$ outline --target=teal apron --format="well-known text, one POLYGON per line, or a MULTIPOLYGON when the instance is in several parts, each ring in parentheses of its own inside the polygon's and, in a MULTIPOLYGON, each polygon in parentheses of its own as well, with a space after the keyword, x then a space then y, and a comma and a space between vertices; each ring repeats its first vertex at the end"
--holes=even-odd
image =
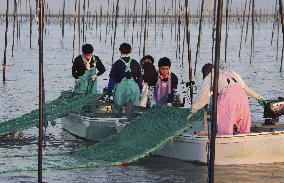
MULTIPOLYGON (((97 80, 93 81, 92 81, 90 77, 93 75, 96 75, 96 60, 94 55, 93 54, 94 66, 89 70, 85 70, 85 71, 84 75, 80 76, 78 80, 75 81, 74 92, 74 93, 87 94, 91 93, 93 94, 97 94, 97 80)), ((85 65, 86 65, 86 60, 83 55, 81 56, 83 60, 85 65)))
MULTIPOLYGON (((117 105, 121 106, 122 105, 126 105, 130 102, 132 102, 133 105, 138 106, 140 105, 140 92, 138 84, 135 81, 132 77, 128 79, 129 78, 124 77, 119 84, 117 82, 114 88, 114 104, 117 105)), ((131 68, 130 65, 132 60, 131 60, 127 63, 123 60, 121 59, 122 63, 123 61, 126 67, 125 72, 131 72, 131 68)), ((116 111, 119 109, 114 108, 113 111, 113 113, 117 113, 118 112, 122 110, 116 111)))

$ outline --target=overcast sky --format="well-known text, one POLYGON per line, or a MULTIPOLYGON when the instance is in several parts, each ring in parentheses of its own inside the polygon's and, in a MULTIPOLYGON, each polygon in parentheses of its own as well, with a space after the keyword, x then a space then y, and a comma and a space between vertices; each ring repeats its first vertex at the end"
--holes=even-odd
MULTIPOLYGON (((86 4, 86 10, 88 6, 88 2, 91 4, 89 5, 91 14, 95 14, 95 12, 100 10, 100 7, 102 7, 104 13, 106 13, 108 6, 108 1, 110 2, 110 6, 109 11, 112 11, 112 7, 116 0, 85 0, 86 4)), ((267 11, 271 12, 274 11, 275 5, 276 0, 255 0, 256 10, 261 10, 267 12, 267 11)), ((158 13, 163 11, 164 7, 166 8, 166 11, 171 12, 172 2, 176 2, 178 7, 178 3, 180 2, 184 5, 184 0, 157 0, 157 11, 158 13)), ((64 0, 45 0, 52 13, 57 13, 62 10, 64 0)), ((244 8, 245 0, 229 0, 231 3, 232 12, 236 11, 240 12, 244 8)), ((130 9, 130 11, 133 11, 134 3, 135 0, 120 0, 120 12, 124 14, 125 7, 130 9)), ((29 8, 26 8, 26 4, 29 4, 29 1, 31 2, 31 6, 34 11, 35 9, 35 0, 18 0, 16 1, 21 2, 21 8, 20 12, 24 13, 29 12, 29 8)), ((200 4, 201 0, 189 0, 190 11, 193 15, 196 11, 196 10, 200 8, 200 4)), ((66 4, 65 11, 67 13, 74 13, 75 0, 65 0, 66 4)), ((6 4, 6 0, 0 0, 0 12, 5 13, 7 5, 6 4)), ((213 0, 204 0, 207 2, 206 5, 208 11, 212 11, 213 0)), ((142 0, 137 0, 136 12, 141 12, 142 6, 142 0)), ((14 0, 9 0, 9 11, 12 12, 14 5, 14 0)), ((150 0, 150 8, 154 11, 154 0, 150 0)), ((80 0, 81 2, 81 7, 83 7, 84 0, 80 0)), ((225 2, 228 0, 223 0, 225 2)), ((144 2, 147 0, 143 0, 144 2)))

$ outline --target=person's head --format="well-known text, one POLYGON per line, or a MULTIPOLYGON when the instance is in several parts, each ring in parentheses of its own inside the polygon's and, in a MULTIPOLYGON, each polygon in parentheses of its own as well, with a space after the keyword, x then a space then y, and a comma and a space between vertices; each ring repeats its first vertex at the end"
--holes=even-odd
POLYGON ((153 66, 154 62, 154 58, 152 56, 148 55, 144 56, 140 61, 140 65, 142 66, 147 63, 150 64, 152 64, 153 66))
POLYGON ((171 62, 169 58, 165 57, 164 57, 160 59, 158 63, 159 71, 162 76, 167 76, 169 75, 171 66, 171 62))
POLYGON ((206 63, 208 64, 205 64, 202 68, 203 79, 209 74, 211 73, 214 67, 214 65, 210 63, 206 63))
POLYGON ((132 49, 130 44, 126 43, 122 43, 120 46, 119 50, 121 54, 130 54, 131 53, 131 49, 132 49))
POLYGON ((92 45, 90 44, 84 44, 82 47, 82 51, 84 56, 86 60, 90 60, 92 58, 94 49, 92 45))

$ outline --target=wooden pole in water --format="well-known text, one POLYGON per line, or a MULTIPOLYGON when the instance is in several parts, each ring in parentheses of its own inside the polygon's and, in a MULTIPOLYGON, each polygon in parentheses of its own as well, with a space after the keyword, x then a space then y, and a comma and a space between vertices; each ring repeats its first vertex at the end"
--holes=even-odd
POLYGON ((30 50, 32 46, 31 47, 32 44, 32 40, 31 42, 32 38, 32 21, 33 17, 32 13, 32 9, 30 0, 29 0, 30 12, 30 50))
POLYGON ((135 23, 137 18, 136 11, 136 6, 137 0, 134 0, 133 14, 132 19, 133 19, 132 22, 132 30, 133 28, 132 33, 132 44, 133 46, 134 38, 134 33, 135 23))
POLYGON ((7 38, 8 28, 9 22, 7 21, 9 21, 8 17, 9 7, 9 0, 7 0, 6 4, 7 2, 6 17, 6 23, 5 38, 5 45, 4 52, 3 67, 3 82, 5 85, 6 77, 6 71, 5 73, 6 69, 6 64, 7 54, 6 56, 7 52, 6 54, 7 50, 7 38))
POLYGON ((75 44, 76 30, 76 15, 77 7, 76 9, 77 5, 77 1, 79 0, 76 0, 75 3, 75 8, 74 23, 73 28, 74 32, 73 39, 72 47, 73 45, 72 49, 73 48, 72 62, 73 64, 75 53, 74 52, 75 48, 75 44))
POLYGON ((112 47, 113 45, 113 49, 112 52, 113 50, 112 59, 112 65, 114 62, 114 52, 116 37, 116 33, 117 25, 117 21, 119 14, 119 0, 117 0, 116 9, 115 23, 114 30, 114 36, 113 43, 112 47))
POLYGON ((191 52, 190 35, 190 24, 189 7, 189 3, 188 1, 190 0, 185 0, 185 5, 186 9, 185 13, 186 23, 186 33, 187 49, 188 58, 189 70, 189 74, 190 90, 190 94, 191 106, 193 103, 193 88, 192 75, 192 71, 191 56, 191 52))
POLYGON ((79 28, 81 28, 80 23, 80 18, 81 20, 80 15, 80 8, 81 10, 80 6, 81 7, 80 3, 81 5, 80 1, 82 0, 79 0, 78 3, 78 51, 80 55, 81 49, 81 47, 80 42, 81 44, 80 40, 81 42, 80 36, 81 38, 80 33, 81 29, 79 28))
POLYGON ((65 19, 65 0, 63 2, 62 16, 62 37, 64 37, 64 33, 65 19))
POLYGON ((283 4, 282 0, 279 0, 279 10, 281 18, 282 32, 282 40, 283 38, 282 45, 282 50, 281 61, 280 72, 282 72, 283 64, 283 58, 284 44, 284 24, 283 9, 283 4))
POLYGON ((144 32, 144 37, 143 52, 143 56, 145 56, 146 51, 146 47, 147 33, 147 19, 148 15, 147 17, 148 9, 148 0, 146 0, 146 7, 145 14, 145 18, 144 25, 145 23, 144 32))
POLYGON ((154 7, 155 9, 154 12, 155 10, 154 15, 155 31, 155 38, 154 36, 155 41, 155 45, 156 45, 157 31, 157 0, 155 0, 154 4, 155 2, 154 7))
POLYGON ((255 19, 254 15, 255 17, 255 2, 256 1, 252 0, 252 12, 251 16, 252 14, 251 20, 252 20, 251 24, 252 22, 252 28, 251 43, 251 47, 250 60, 250 64, 252 64, 253 55, 254 51, 254 30, 255 26, 254 25, 255 19))
POLYGON ((39 5, 38 4, 39 11, 38 15, 39 21, 39 42, 38 40, 39 46, 39 123, 38 128, 39 132, 38 145, 38 182, 41 183, 42 183, 42 144, 43 136, 42 138, 43 126, 43 31, 44 25, 43 27, 44 22, 43 9, 44 5, 43 2, 45 0, 40 0, 38 1, 39 5))
POLYGON ((13 35, 12 50, 12 57, 14 57, 14 46, 15 40, 14 42, 15 32, 15 26, 16 18, 17 14, 16 16, 17 12, 17 2, 18 1, 14 0, 14 4, 13 19, 13 35))
POLYGON ((246 13, 247 4, 247 0, 245 2, 245 6, 243 14, 243 17, 241 29, 241 37, 239 49, 239 59, 241 55, 242 42, 243 40, 243 33, 245 21, 246 13))
POLYGON ((225 41, 225 64, 227 61, 227 53, 228 39, 228 23, 229 9, 229 0, 227 0, 226 3, 226 18, 225 23, 226 21, 226 26, 225 41))
POLYGON ((197 61, 199 53, 200 47, 201 38, 202 32, 202 22, 203 18, 204 6, 204 1, 206 0, 202 0, 201 7, 201 12, 200 16, 199 29, 198 37, 197 46, 195 58, 195 64, 194 71, 194 75, 196 75, 197 65, 197 61))
POLYGON ((214 181, 214 171, 215 165, 214 167, 215 161, 215 143, 217 127, 217 107, 218 87, 219 72, 220 58, 220 54, 221 36, 222 24, 223 4, 223 0, 218 0, 217 16, 216 35, 215 57, 214 70, 213 92, 213 109, 211 127, 211 134, 210 145, 209 149, 210 155, 208 177, 208 181, 209 183, 213 183, 214 181))

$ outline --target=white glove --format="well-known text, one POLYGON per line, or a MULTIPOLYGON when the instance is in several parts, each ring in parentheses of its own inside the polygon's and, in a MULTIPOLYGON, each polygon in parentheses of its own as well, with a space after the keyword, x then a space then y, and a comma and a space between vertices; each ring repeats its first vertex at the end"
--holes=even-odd
POLYGON ((155 104, 156 103, 152 100, 150 100, 150 107, 153 107, 155 104))
POLYGON ((172 107, 172 103, 167 103, 166 106, 172 107))
POLYGON ((97 75, 93 75, 90 77, 92 81, 95 81, 97 79, 97 75))
POLYGON ((190 122, 191 121, 191 117, 196 113, 189 112, 191 113, 187 116, 187 121, 190 122))

